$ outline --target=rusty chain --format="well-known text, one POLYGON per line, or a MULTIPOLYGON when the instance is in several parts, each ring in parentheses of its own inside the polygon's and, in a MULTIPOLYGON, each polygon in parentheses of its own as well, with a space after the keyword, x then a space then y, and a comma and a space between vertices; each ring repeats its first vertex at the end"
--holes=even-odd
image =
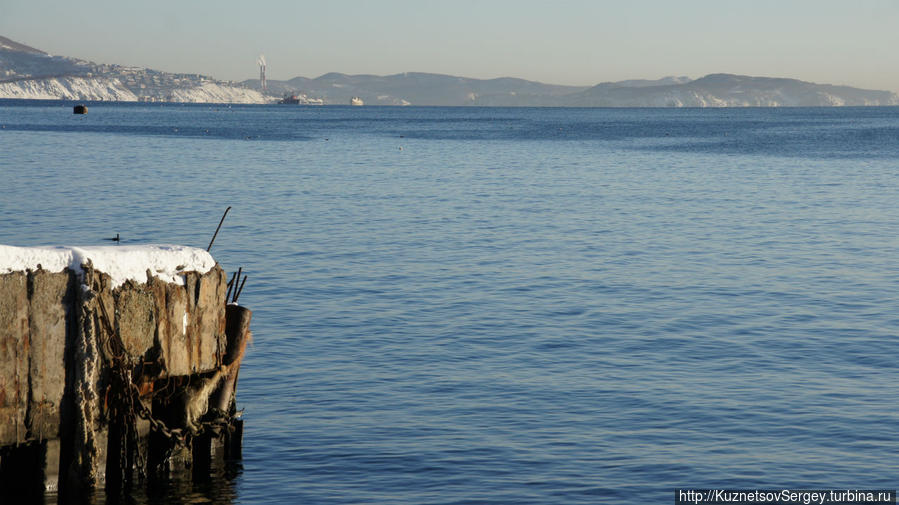
POLYGON ((120 377, 120 382, 129 386, 133 396, 129 399, 122 398, 126 408, 127 412, 136 414, 150 423, 152 429, 181 446, 186 447, 192 437, 196 437, 208 431, 216 434, 231 424, 227 413, 216 408, 210 409, 206 416, 212 418, 205 421, 198 421, 199 429, 195 430, 189 430, 181 428, 170 428, 161 420, 153 416, 151 410, 142 400, 139 388, 133 383, 124 363, 124 348, 112 326, 108 311, 102 298, 97 299, 100 310, 100 317, 103 328, 106 330, 107 338, 100 343, 105 347, 106 352, 111 358, 111 367, 120 377))
POLYGON ((212 418, 204 421, 198 421, 199 429, 195 430, 180 428, 170 428, 161 420, 153 416, 151 411, 140 397, 140 393, 138 387, 132 383, 130 385, 138 406, 137 411, 138 416, 148 421, 151 425, 152 429, 163 435, 163 436, 181 446, 187 446, 191 438, 201 435, 208 432, 215 434, 219 433, 221 429, 227 428, 231 423, 228 415, 219 409, 215 408, 210 409, 206 416, 212 418))

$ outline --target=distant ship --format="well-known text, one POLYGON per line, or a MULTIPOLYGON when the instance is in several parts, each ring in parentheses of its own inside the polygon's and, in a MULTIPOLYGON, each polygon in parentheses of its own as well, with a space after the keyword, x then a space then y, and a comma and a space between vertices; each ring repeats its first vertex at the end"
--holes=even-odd
POLYGON ((355 96, 350 99, 350 105, 355 106, 360 106, 364 105, 364 103, 362 99, 357 96, 355 96))

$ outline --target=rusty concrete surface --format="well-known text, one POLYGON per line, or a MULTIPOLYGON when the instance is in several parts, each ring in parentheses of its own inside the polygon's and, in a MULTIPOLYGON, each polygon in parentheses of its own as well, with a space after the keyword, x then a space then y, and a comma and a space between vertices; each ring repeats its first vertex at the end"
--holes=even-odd
MULTIPOLYGON (((152 276, 146 283, 130 281, 111 290, 109 276, 88 267, 83 278, 68 270, 55 274, 42 270, 0 274, 0 447, 59 437, 60 411, 67 381, 66 350, 86 330, 106 361, 116 354, 132 365, 153 361, 158 378, 209 372, 220 366, 225 348, 225 305, 226 275, 218 265, 205 274, 186 272, 184 285, 168 284, 152 276)), ((94 401, 103 401, 99 394, 94 401)))

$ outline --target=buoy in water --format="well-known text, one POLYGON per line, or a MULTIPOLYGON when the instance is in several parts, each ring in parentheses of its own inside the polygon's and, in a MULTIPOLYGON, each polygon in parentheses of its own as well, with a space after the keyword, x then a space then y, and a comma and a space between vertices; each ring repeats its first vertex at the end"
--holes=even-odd
POLYGON ((73 114, 87 114, 88 110, 87 106, 82 104, 79 104, 74 106, 73 114))

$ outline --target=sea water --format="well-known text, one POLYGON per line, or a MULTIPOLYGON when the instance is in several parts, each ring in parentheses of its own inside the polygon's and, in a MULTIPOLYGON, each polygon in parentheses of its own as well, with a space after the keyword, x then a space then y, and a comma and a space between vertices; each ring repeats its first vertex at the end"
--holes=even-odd
POLYGON ((253 343, 242 366, 238 394, 245 421, 243 461, 209 480, 194 483, 177 476, 165 486, 135 490, 135 503, 472 504, 671 503, 674 488, 896 488, 899 425, 896 403, 899 301, 899 108, 705 109, 554 109, 253 106, 91 103, 87 116, 72 115, 70 103, 2 101, 0 110, 0 244, 98 244, 119 233, 123 244, 170 243, 206 247, 226 206, 233 207, 211 251, 229 273, 241 266, 248 279, 239 301, 253 310, 253 343))

